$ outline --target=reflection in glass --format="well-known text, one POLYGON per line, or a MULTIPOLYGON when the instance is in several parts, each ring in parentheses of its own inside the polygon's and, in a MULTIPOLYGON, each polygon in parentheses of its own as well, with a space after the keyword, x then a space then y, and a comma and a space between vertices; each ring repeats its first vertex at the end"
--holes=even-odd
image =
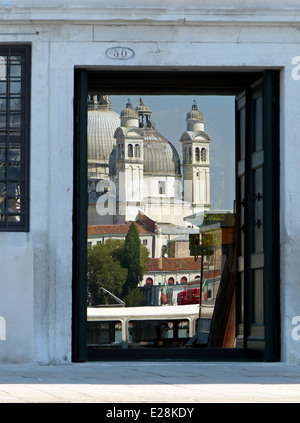
POLYGON ((6 179, 6 163, 4 163, 0 161, 0 180, 6 179))
POLYGON ((5 196, 7 191, 6 187, 6 183, 2 182, 0 182, 0 196, 5 196))
POLYGON ((0 129, 4 129, 6 128, 7 120, 6 116, 4 115, 0 115, 0 129))
POLYGON ((16 111, 21 110, 21 99, 19 98, 12 98, 14 99, 10 99, 10 110, 12 111, 16 111))
POLYGON ((21 65, 16 65, 12 64, 12 66, 10 68, 10 76, 13 77, 21 77, 21 65))
POLYGON ((9 121, 9 125, 11 129, 19 129, 21 125, 21 116, 19 115, 11 115, 9 121))
POLYGON ((21 92, 21 81, 13 81, 11 82, 10 83, 10 93, 13 94, 20 94, 21 92))
POLYGON ((12 145, 10 149, 9 148, 8 157, 8 161, 11 162, 19 162, 21 158, 21 150, 20 148, 16 148, 12 145))
POLYGON ((104 321, 100 322, 88 322, 88 337, 87 342, 90 346, 94 346, 103 345, 101 346, 109 345, 109 346, 113 345, 117 346, 121 344, 122 336, 122 323, 117 321, 111 321, 107 322, 104 321))
POLYGON ((254 299, 253 322, 251 323, 258 324, 262 324, 264 323, 263 312, 263 269, 256 269, 254 272, 254 293, 253 297, 254 299))
POLYGON ((18 163, 14 163, 16 164, 10 165, 7 168, 7 176, 9 180, 19 180, 20 178, 20 164, 18 163))
POLYGON ((5 111, 6 109, 6 103, 7 105, 6 99, 0 98, 0 111, 5 111))
POLYGON ((255 223, 254 230, 254 252, 263 252, 263 188, 262 184, 263 180, 263 171, 261 167, 254 170, 254 177, 255 189, 256 195, 255 193, 254 212, 255 223))
POLYGON ((20 64, 22 61, 22 56, 18 55, 14 55, 10 56, 10 62, 13 64, 20 64))
POLYGON ((255 104, 255 151, 259 151, 262 150, 263 146, 263 129, 262 120, 263 112, 262 114, 263 105, 263 101, 262 96, 261 96, 256 99, 255 104))
MULTIPOLYGON (((193 98, 170 96, 167 115, 161 111, 162 97, 137 98, 133 101, 127 97, 114 97, 115 104, 109 95, 99 95, 88 98, 88 247, 88 348, 153 348, 168 347, 177 348, 209 345, 211 323, 232 239, 234 216, 232 209, 227 210, 221 200, 224 196, 224 186, 230 194, 225 200, 233 206, 234 190, 227 181, 225 173, 234 175, 234 135, 226 144, 226 155, 223 150, 224 142, 210 137, 204 126, 204 118, 193 98), (217 205, 211 201, 211 192, 221 202, 217 205), (170 123, 172 127, 169 135, 164 134, 170 123), (182 105, 180 116, 175 105, 182 105)), ((232 129, 234 125, 232 107, 230 124, 232 129)))
POLYGON ((0 94, 6 94, 7 92, 7 82, 5 81, 0 80, 0 94))
POLYGON ((246 131, 245 133, 246 125, 246 108, 244 107, 239 113, 239 124, 240 132, 239 130, 240 149, 240 155, 239 160, 244 160, 245 158, 245 141, 246 131))
POLYGON ((0 81, 4 80, 6 79, 7 71, 7 56, 0 56, 0 81))
MULTIPOLYGON (((24 54, 1 56, 0 59, 0 180, 1 198, 0 202, 1 212, 1 230, 18 230, 24 229, 27 203, 27 185, 25 185, 25 175, 27 166, 26 160, 27 135, 24 118, 27 112, 24 108, 24 104, 23 100, 26 94, 26 85, 22 77, 23 67, 25 71, 26 62, 24 54)), ((11 54, 15 49, 10 48, 6 50, 11 54)))
POLYGON ((0 182, 0 222, 4 222, 6 217, 5 218, 6 206, 6 196, 7 192, 6 188, 6 184, 2 182, 0 182))

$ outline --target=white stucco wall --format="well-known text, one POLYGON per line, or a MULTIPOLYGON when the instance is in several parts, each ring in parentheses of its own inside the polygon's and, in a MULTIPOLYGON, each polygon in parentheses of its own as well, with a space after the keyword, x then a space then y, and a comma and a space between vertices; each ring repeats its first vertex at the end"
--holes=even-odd
POLYGON ((1 248, 0 259, 1 276, 0 281, 1 303, 1 318, 2 336, 0 336, 0 363, 13 363, 21 361, 26 362, 31 360, 33 349, 33 328, 34 324, 33 307, 33 265, 33 252, 29 245, 21 247, 11 247, 1 248))
POLYGON ((68 363, 71 359, 72 210, 73 192, 73 80, 74 66, 132 69, 140 67, 213 70, 281 68, 281 129, 280 154, 281 160, 280 181, 281 199, 280 207, 281 233, 281 293, 282 361, 300 363, 300 347, 295 316, 299 315, 300 294, 298 276, 300 272, 300 195, 298 186, 300 155, 299 109, 300 95, 300 82, 294 57, 300 56, 300 10, 296 1, 271 1, 262 5, 260 1, 201 1, 187 1, 183 10, 180 1, 157 1, 139 2, 139 8, 133 9, 134 1, 128 2, 117 9, 118 1, 89 1, 45 1, 40 7, 40 1, 2 0, 0 4, 0 30, 2 43, 32 42, 31 141, 31 210, 30 232, 26 234, 0 233, 0 315, 6 322, 6 337, 0 336, 0 362, 13 362, 68 363), (117 61, 105 56, 106 49, 120 45, 134 49, 135 56, 129 61, 117 61))

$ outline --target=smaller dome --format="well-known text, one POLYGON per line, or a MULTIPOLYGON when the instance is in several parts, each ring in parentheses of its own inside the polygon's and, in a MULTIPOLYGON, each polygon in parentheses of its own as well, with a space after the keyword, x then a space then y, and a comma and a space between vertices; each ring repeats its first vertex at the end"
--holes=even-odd
POLYGON ((199 111, 195 100, 191 110, 187 113, 187 117, 186 120, 190 120, 191 119, 201 121, 203 123, 204 123, 204 119, 203 114, 199 111))
POLYGON ((125 109, 121 111, 120 117, 122 118, 123 117, 138 118, 138 113, 132 106, 132 105, 128 99, 128 103, 126 105, 125 109))
POLYGON ((143 99, 141 98, 139 99, 140 103, 139 106, 136 107, 136 110, 140 112, 149 112, 151 115, 151 112, 149 108, 150 107, 147 107, 144 103, 143 99))
POLYGON ((142 128, 155 128, 155 124, 152 120, 151 118, 152 112, 144 103, 143 99, 141 98, 139 99, 140 103, 139 106, 136 107, 139 117, 139 127, 142 128))

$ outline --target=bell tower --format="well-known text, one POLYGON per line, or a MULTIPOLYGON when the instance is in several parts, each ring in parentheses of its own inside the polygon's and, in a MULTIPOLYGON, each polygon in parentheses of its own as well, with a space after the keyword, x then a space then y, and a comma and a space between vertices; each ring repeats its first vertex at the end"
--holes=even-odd
POLYGON ((202 114, 198 109, 196 102, 194 102, 192 108, 187 114, 186 120, 187 124, 187 131, 183 133, 180 139, 182 144, 183 162, 184 200, 191 203, 194 208, 194 213, 211 207, 210 200, 210 164, 209 147, 211 140, 208 134, 205 133, 204 128, 204 119, 202 114))
POLYGON ((129 101, 125 108, 121 113, 121 127, 117 128, 114 136, 116 140, 116 157, 115 161, 116 171, 117 202, 116 215, 116 223, 123 223, 127 221, 131 221, 136 220, 141 204, 143 197, 143 188, 144 156, 143 147, 144 133, 139 127, 139 117, 138 112, 134 109, 129 101))

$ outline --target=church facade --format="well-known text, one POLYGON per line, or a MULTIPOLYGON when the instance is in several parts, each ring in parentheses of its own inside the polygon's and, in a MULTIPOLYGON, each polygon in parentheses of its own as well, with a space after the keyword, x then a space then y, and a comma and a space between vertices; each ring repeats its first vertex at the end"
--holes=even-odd
POLYGON ((157 130, 152 118, 152 111, 144 103, 143 98, 139 98, 139 105, 134 108, 129 101, 121 112, 118 120, 113 110, 109 96, 93 96, 89 103, 88 120, 88 176, 89 196, 88 245, 92 246, 110 239, 125 239, 131 221, 137 223, 142 245, 149 250, 149 268, 139 286, 163 285, 164 281, 171 285, 188 282, 200 274, 200 263, 193 263, 189 249, 189 233, 198 233, 198 228, 193 228, 185 218, 196 213, 202 213, 210 209, 210 172, 209 147, 211 140, 208 134, 204 132, 204 119, 195 102, 186 116, 187 131, 178 135, 182 148, 183 164, 174 145, 157 130), (158 267, 156 261, 164 256, 164 266, 158 267), (171 251, 181 245, 181 253, 175 254, 171 251), (185 260, 185 265, 176 263, 180 259, 185 260))
POLYGON ((112 110, 109 98, 101 96, 98 100, 96 95, 88 113, 89 126, 88 133, 88 151, 90 199, 90 223, 119 224, 137 220, 140 212, 144 213, 151 219, 157 222, 170 223, 181 226, 188 226, 184 218, 195 213, 203 212, 211 207, 210 200, 210 174, 209 145, 211 141, 209 135, 204 132, 204 119, 202 113, 198 111, 196 102, 187 114, 187 132, 177 135, 182 144, 183 162, 183 176, 180 157, 174 145, 170 142, 155 128, 155 124, 151 118, 152 112, 144 103, 142 99, 135 109, 129 101, 121 112, 119 121, 112 110), (98 162, 92 159, 98 155, 98 162), (92 200, 96 203, 93 209, 92 200))

